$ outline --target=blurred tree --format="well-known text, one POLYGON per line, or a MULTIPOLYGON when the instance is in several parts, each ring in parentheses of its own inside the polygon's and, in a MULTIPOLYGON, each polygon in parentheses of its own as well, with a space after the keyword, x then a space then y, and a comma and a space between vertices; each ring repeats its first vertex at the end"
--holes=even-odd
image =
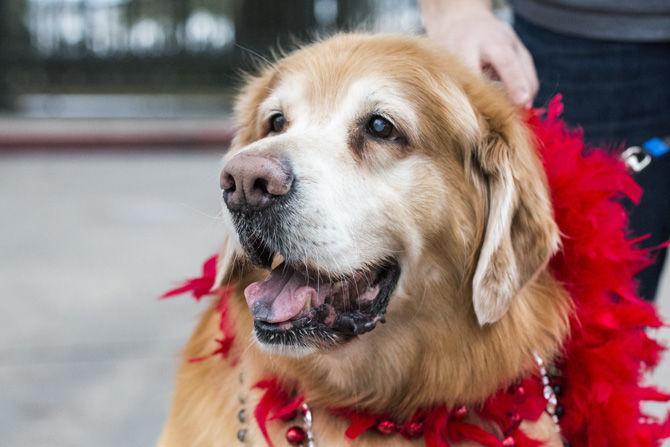
POLYGON ((340 30, 356 30, 362 28, 364 29, 370 18, 371 6, 371 0, 337 0, 338 8, 338 12, 337 25, 340 30))
POLYGON ((170 44, 171 50, 174 52, 182 51, 184 47, 186 23, 191 13, 191 4, 190 0, 172 0, 173 8, 173 27, 171 35, 170 44))
POLYGON ((234 1, 230 0, 191 0, 192 10, 203 9, 211 12, 214 14, 223 15, 228 17, 233 18, 235 8, 234 1))
POLYGON ((249 53, 259 53, 265 56, 280 45, 290 49, 294 37, 301 41, 309 41, 314 31, 329 33, 337 29, 355 29, 369 20, 371 8, 378 0, 294 0, 290 2, 269 0, 0 0, 0 103, 9 105, 10 89, 16 93, 52 91, 155 91, 187 91, 225 88, 229 75, 238 67, 249 68, 250 62, 257 58, 249 53), (237 47, 230 46, 232 29, 233 24, 237 47), (70 34, 66 36, 62 31, 69 26, 70 34))
MULTIPOLYGON (((237 45, 241 47, 237 52, 238 58, 248 50, 267 56, 272 48, 276 49, 278 45, 291 44, 293 38, 304 40, 309 38, 310 33, 316 26, 316 21, 314 15, 314 0, 294 0, 290 2, 281 2, 274 0, 236 0, 235 21, 235 37, 237 45)), ((242 61, 249 60, 244 55, 242 61)))
POLYGON ((31 51, 29 35, 24 24, 26 5, 26 0, 0 0, 0 109, 7 109, 13 106, 13 98, 11 86, 11 78, 20 70, 25 70, 30 61, 31 51))
POLYGON ((9 108, 9 91, 6 79, 7 72, 6 68, 8 67, 9 63, 8 57, 6 53, 8 45, 7 46, 8 38, 5 21, 7 16, 5 2, 0 2, 0 67, 4 67, 0 71, 0 111, 9 108))

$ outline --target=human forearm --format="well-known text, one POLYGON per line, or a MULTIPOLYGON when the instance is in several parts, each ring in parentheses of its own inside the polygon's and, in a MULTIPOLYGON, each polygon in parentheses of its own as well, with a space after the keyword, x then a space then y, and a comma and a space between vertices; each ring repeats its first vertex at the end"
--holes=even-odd
POLYGON ((458 16, 474 12, 486 12, 491 11, 492 4, 491 0, 419 0, 422 17, 427 27, 434 19, 440 19, 446 17, 451 17, 458 16))

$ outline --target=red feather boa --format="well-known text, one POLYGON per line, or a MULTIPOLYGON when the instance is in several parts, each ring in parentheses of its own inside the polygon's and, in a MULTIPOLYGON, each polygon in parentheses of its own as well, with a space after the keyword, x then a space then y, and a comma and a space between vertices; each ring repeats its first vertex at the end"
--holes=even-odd
POLYGON ((649 263, 649 254, 636 246, 636 240, 627 239, 627 215, 619 199, 627 198, 637 203, 643 192, 627 173, 624 163, 602 151, 592 150, 584 157, 585 146, 581 133, 568 131, 560 117, 563 107, 558 96, 552 100, 544 118, 538 113, 533 114, 528 121, 535 134, 549 182, 556 220, 562 234, 562 249, 552 260, 550 268, 572 296, 576 311, 571 320, 571 337, 566 341, 563 367, 565 395, 561 399, 567 410, 561 421, 562 431, 573 447, 628 446, 654 446, 670 435, 670 422, 659 423, 641 412, 640 403, 645 400, 669 400, 670 396, 641 385, 644 372, 656 366, 663 348, 646 335, 644 327, 658 327, 662 324, 653 306, 637 297, 634 275, 649 263))
MULTIPOLYGON (((657 365, 663 347, 646 335, 645 328, 663 325, 652 305, 637 297, 634 274, 649 263, 649 252, 636 246, 637 240, 627 238, 627 216, 620 199, 626 198, 637 203, 642 192, 628 174, 623 163, 602 151, 592 149, 587 155, 581 132, 568 130, 560 117, 563 107, 559 96, 551 101, 547 110, 536 110, 529 114, 527 121, 534 134, 549 182, 556 220, 562 234, 562 249, 551 261, 550 268, 557 279, 563 283, 574 301, 575 311, 571 318, 571 335, 565 344, 561 366, 563 394, 559 401, 567 409, 561 421, 562 434, 572 447, 654 447, 670 436, 670 418, 660 421, 643 413, 640 407, 642 401, 670 401, 670 395, 641 384, 644 373, 657 365)), ((518 420, 537 420, 546 407, 538 377, 527 377, 520 382, 524 397, 505 389, 492 396, 476 411, 479 416, 496 423, 510 436, 517 447, 533 447, 539 444, 518 430, 518 420)), ((418 434, 407 430, 411 422, 419 423, 427 447, 448 447, 451 442, 470 440, 488 447, 504 446, 503 442, 479 427, 466 423, 456 410, 440 407, 421 411, 396 431, 409 439, 418 434)), ((231 289, 214 290, 216 256, 205 262, 202 277, 192 279, 162 296, 167 297, 190 291, 197 301, 204 295, 218 292, 222 338, 217 340, 220 346, 211 355, 227 356, 235 337, 227 317, 227 301, 231 289)), ((303 396, 288 394, 275 378, 258 382, 255 387, 265 390, 255 413, 261 431, 271 447, 266 425, 270 421, 284 418, 295 411, 304 400, 303 396)), ((373 415, 349 409, 337 409, 332 412, 351 421, 345 436, 351 439, 358 437, 384 419, 383 415, 373 415)))

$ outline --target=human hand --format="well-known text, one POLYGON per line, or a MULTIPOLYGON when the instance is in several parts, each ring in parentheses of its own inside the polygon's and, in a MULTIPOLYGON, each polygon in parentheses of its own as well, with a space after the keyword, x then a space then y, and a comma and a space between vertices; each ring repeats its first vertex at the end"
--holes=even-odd
POLYGON ((471 69, 502 82, 510 99, 517 104, 530 107, 539 87, 536 71, 532 57, 511 27, 493 14, 484 1, 476 0, 421 0, 421 6, 427 35, 459 58, 471 69))

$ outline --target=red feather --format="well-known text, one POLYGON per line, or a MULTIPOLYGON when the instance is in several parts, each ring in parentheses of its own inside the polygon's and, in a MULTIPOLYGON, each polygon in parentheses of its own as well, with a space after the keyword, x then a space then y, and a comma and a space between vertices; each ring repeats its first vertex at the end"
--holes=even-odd
POLYGON ((638 248, 636 240, 627 238, 627 216, 620 199, 626 197, 634 202, 639 202, 641 190, 630 177, 622 161, 599 150, 586 150, 581 133, 568 130, 560 117, 563 107, 559 96, 551 101, 544 117, 538 111, 527 119, 535 134, 548 178, 557 222, 562 235, 562 251, 550 262, 553 273, 566 287, 574 300, 576 312, 571 319, 571 336, 564 347, 564 396, 560 397, 567 414, 561 419, 562 433, 573 447, 657 446, 667 435, 668 422, 661 423, 643 413, 640 407, 641 402, 650 398, 668 401, 667 395, 641 385, 645 366, 656 365, 663 348, 645 334, 644 327, 657 327, 662 324, 653 307, 637 296, 634 275, 650 263, 648 251, 638 248))
POLYGON ((447 431, 449 439, 455 442, 470 441, 476 442, 482 446, 487 447, 502 447, 502 442, 497 437, 492 434, 487 432, 478 426, 469 423, 461 422, 455 422, 447 424, 447 431))
MULTIPOLYGON (((235 331, 228 317, 228 301, 232 293, 232 287, 218 289, 219 291, 219 302, 217 306, 217 310, 219 313, 219 329, 221 333, 221 338, 214 339, 218 346, 214 351, 206 355, 189 359, 189 362, 196 363, 219 355, 223 358, 227 358, 233 345, 235 338, 235 331)), ((232 360, 233 365, 237 363, 237 359, 232 360)))
POLYGON ((425 423, 425 428, 424 439, 427 447, 450 447, 447 437, 446 429, 449 421, 449 410, 445 407, 439 407, 427 413, 425 423))
POLYGON ((204 296, 211 294, 213 289, 216 276, 216 271, 217 255, 213 255, 204 262, 201 277, 187 279, 181 285, 162 294, 160 298, 168 298, 190 292, 195 300, 198 301, 204 296))
POLYGON ((253 387, 266 390, 255 408, 254 415, 260 430, 267 443, 270 447, 274 446, 269 436, 267 428, 267 423, 270 419, 271 412, 283 402, 284 395, 282 390, 278 387, 277 379, 274 378, 260 381, 253 387))
POLYGON ((350 420, 350 424, 345 432, 345 436, 350 440, 353 440, 357 438, 375 425, 378 418, 369 414, 353 412, 348 412, 348 414, 344 414, 340 412, 339 414, 344 417, 350 420))
POLYGON ((296 411, 304 401, 303 397, 299 395, 292 398, 279 383, 276 377, 259 381, 254 386, 254 388, 265 390, 254 412, 255 417, 260 430, 269 447, 273 447, 267 428, 267 422, 277 419, 283 419, 296 411))

